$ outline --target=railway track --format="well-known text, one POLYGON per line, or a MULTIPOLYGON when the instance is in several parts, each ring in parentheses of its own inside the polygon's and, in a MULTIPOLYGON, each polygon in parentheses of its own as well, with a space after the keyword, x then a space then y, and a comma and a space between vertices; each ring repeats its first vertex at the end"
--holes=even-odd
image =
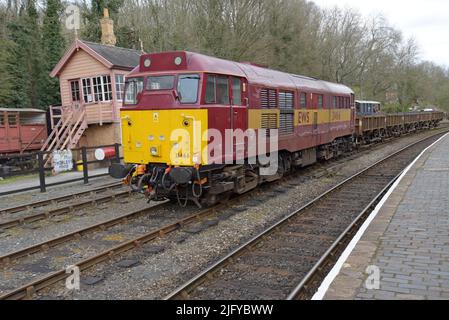
POLYGON ((166 299, 180 300, 187 299, 249 299, 253 300, 268 299, 306 299, 310 298, 338 256, 384 194, 404 170, 425 148, 440 138, 444 134, 438 134, 432 137, 424 139, 398 151, 346 180, 272 226, 207 269, 170 294, 166 299))
POLYGON ((61 245, 73 240, 78 240, 97 231, 105 231, 119 224, 129 222, 130 220, 138 218, 156 209, 160 205, 134 211, 113 219, 95 224, 90 226, 52 239, 2 256, 0 256, 0 267, 8 264, 15 263, 20 259, 36 253, 42 252, 61 245))
POLYGON ((113 201, 117 199, 125 198, 130 196, 134 193, 130 190, 125 190, 127 191, 123 191, 89 199, 74 203, 69 204, 62 207, 56 207, 58 208, 40 210, 40 212, 33 213, 11 219, 0 220, 0 229, 7 229, 35 222, 46 219, 49 219, 58 216, 63 215, 79 210, 91 207, 96 206, 113 201))
POLYGON ((123 187, 123 183, 114 183, 112 184, 93 189, 77 193, 67 195, 43 200, 12 207, 0 209, 0 216, 7 214, 12 214, 24 211, 28 211, 49 206, 51 205, 55 205, 60 203, 78 199, 86 196, 93 195, 101 193, 112 190, 119 189, 123 187))
MULTIPOLYGON (((98 264, 112 259, 132 249, 139 248, 152 241, 196 223, 204 222, 209 218, 215 215, 225 207, 228 207, 243 198, 252 196, 247 194, 226 205, 221 205, 208 209, 199 211, 184 218, 171 221, 161 227, 111 248, 75 264, 82 271, 86 270, 98 264)), ((63 244, 75 240, 79 240, 86 236, 96 232, 106 230, 118 225, 143 216, 154 210, 155 207, 139 210, 111 220, 101 223, 92 226, 46 242, 0 257, 0 267, 5 267, 18 262, 23 259, 40 252, 46 252, 63 244)), ((63 269, 54 272, 7 293, 0 297, 0 299, 23 299, 30 298, 36 293, 64 279, 68 276, 63 269)), ((357 153, 346 157, 346 159, 356 156, 361 153, 357 153)), ((334 161, 337 163, 346 161, 344 158, 334 161)), ((288 184, 291 179, 284 179, 284 182, 288 184)), ((329 163, 329 169, 336 165, 329 163)), ((271 189, 277 184, 275 183, 270 185, 271 189)), ((211 223, 211 227, 217 224, 211 223)), ((305 171, 301 171, 301 176, 304 172, 305 171)))
MULTIPOLYGON (((206 223, 208 228, 215 226, 221 217, 220 212, 226 208, 237 206, 236 212, 239 212, 238 207, 239 203, 250 197, 256 191, 247 194, 235 197, 227 204, 220 204, 213 207, 202 210, 195 210, 195 213, 190 214, 186 217, 172 221, 161 227, 153 230, 145 234, 108 249, 98 254, 79 262, 74 265, 80 268, 80 271, 84 271, 98 264, 115 258, 128 251, 141 247, 150 242, 154 241, 172 233, 185 229, 192 225, 199 223, 206 223), (208 221, 209 217, 216 217, 216 220, 208 221)), ((64 244, 74 240, 79 241, 85 237, 93 234, 97 232, 102 232, 120 224, 125 224, 131 221, 147 214, 164 205, 166 203, 162 203, 154 207, 135 211, 117 218, 88 227, 71 233, 0 257, 0 269, 9 267, 22 261, 21 260, 36 254, 45 252, 47 256, 51 249, 59 247, 64 244)), ((0 300, 8 300, 29 299, 36 293, 46 288, 67 278, 66 269, 61 269, 7 293, 0 296, 0 300)), ((290 179, 285 179, 284 182, 289 183, 290 179)), ((279 183, 275 183, 270 186, 275 186, 279 183)), ((267 187, 266 191, 270 191, 267 187)))
MULTIPOLYGON (((142 246, 150 242, 160 238, 198 222, 203 222, 206 218, 216 214, 218 210, 222 209, 225 205, 220 205, 213 208, 202 210, 155 229, 147 233, 108 249, 96 255, 74 264, 77 267, 82 271, 86 270, 100 263, 114 258, 128 251, 142 246)), ((31 298, 36 293, 54 284, 67 278, 66 269, 61 269, 1 296, 0 300, 15 300, 31 298)), ((44 251, 49 249, 49 243, 30 248, 20 252, 13 253, 0 259, 5 264, 9 264, 16 260, 24 257, 30 254, 44 251)), ((106 224, 102 226, 99 225, 91 227, 89 231, 84 231, 72 234, 58 240, 53 240, 51 245, 56 246, 62 243, 59 241, 68 241, 71 239, 78 238, 83 235, 83 232, 90 232, 98 228, 102 229, 106 224)), ((112 226, 113 223, 117 224, 124 220, 126 221, 130 217, 122 217, 110 222, 108 226, 112 226)), ((142 215, 148 213, 153 208, 141 210, 141 212, 134 212, 135 215, 142 215)))

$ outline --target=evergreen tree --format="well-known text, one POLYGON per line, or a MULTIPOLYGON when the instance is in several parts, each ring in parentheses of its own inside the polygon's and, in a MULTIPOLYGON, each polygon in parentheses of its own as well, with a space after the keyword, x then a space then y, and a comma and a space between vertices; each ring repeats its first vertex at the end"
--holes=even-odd
POLYGON ((61 58, 64 52, 65 44, 65 40, 62 34, 61 25, 59 17, 63 9, 60 0, 46 0, 46 9, 43 21, 42 36, 42 49, 44 61, 43 67, 41 87, 41 102, 43 106, 47 107, 51 105, 57 105, 61 103, 59 84, 58 79, 51 78, 49 75, 61 58))
POLYGON ((46 108, 42 102, 42 81, 43 63, 44 61, 42 53, 41 36, 41 28, 39 22, 39 16, 36 7, 36 0, 28 0, 26 9, 25 24, 30 38, 28 47, 23 48, 27 54, 28 70, 30 74, 30 93, 29 91, 31 105, 28 107, 37 108, 46 108))
POLYGON ((117 28, 116 27, 117 46, 125 48, 136 49, 136 50, 140 49, 140 42, 136 32, 132 27, 124 26, 123 27, 117 28))
POLYGON ((0 81, 0 107, 8 107, 10 103, 10 99, 12 92, 12 81, 11 76, 8 69, 8 64, 11 59, 10 55, 12 42, 7 39, 7 15, 6 8, 0 5, 0 73, 2 76, 2 81, 0 81))
POLYGON ((5 68, 12 79, 10 95, 8 101, 10 107, 22 108, 29 107, 31 103, 30 97, 31 87, 30 89, 31 77, 28 68, 30 63, 26 48, 30 47, 31 39, 30 32, 25 22, 25 17, 24 8, 22 5, 18 17, 8 24, 8 31, 11 44, 7 49, 6 57, 7 61, 5 68))
POLYGON ((28 0, 23 2, 20 8, 18 16, 8 26, 9 37, 11 44, 7 46, 5 59, 7 59, 5 69, 11 78, 9 102, 11 107, 22 108, 39 108, 43 107, 41 98, 42 70, 41 38, 40 33, 39 16, 36 8, 36 4, 35 0, 28 0))
POLYGON ((0 74, 2 74, 2 81, 0 81, 0 107, 8 107, 12 104, 11 100, 13 80, 8 67, 9 62, 11 59, 10 52, 11 54, 11 48, 14 44, 9 41, 5 39, 1 38, 0 41, 0 74))

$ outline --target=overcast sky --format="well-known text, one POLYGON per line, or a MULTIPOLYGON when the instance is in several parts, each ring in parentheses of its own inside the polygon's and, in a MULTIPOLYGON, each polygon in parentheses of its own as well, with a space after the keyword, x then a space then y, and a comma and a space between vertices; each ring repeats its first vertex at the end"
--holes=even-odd
POLYGON ((333 7, 337 5, 340 7, 351 7, 357 9, 366 16, 381 13, 388 19, 391 25, 400 30, 408 37, 413 36, 419 44, 421 56, 420 54, 421 59, 433 61, 441 65, 449 66, 449 0, 312 0, 321 7, 333 7))

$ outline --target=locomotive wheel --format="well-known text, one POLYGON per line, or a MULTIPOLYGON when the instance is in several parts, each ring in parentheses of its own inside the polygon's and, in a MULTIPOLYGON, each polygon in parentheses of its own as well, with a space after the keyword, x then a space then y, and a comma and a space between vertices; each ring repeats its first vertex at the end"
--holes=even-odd
POLYGON ((130 185, 131 189, 135 192, 139 192, 142 190, 140 189, 139 188, 140 176, 135 177, 131 178, 130 185))
POLYGON ((231 196, 232 192, 227 192, 222 194, 216 195, 206 194, 202 200, 201 198, 201 204, 204 208, 208 208, 220 203, 221 204, 226 204, 229 200, 231 196))
POLYGON ((284 159, 284 164, 285 174, 288 175, 292 172, 292 158, 291 154, 285 154, 284 159))
POLYGON ((279 179, 283 178, 287 171, 286 166, 286 162, 285 155, 279 154, 278 159, 278 173, 279 179))

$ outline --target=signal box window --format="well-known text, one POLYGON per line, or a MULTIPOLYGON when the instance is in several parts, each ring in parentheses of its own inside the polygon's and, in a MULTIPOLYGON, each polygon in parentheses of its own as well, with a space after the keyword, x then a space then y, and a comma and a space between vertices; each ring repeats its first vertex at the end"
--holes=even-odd
POLYGON ((101 102, 105 101, 109 101, 113 100, 112 89, 111 75, 105 75, 103 76, 99 76, 91 78, 86 78, 82 79, 83 93, 83 98, 85 103, 101 102))
POLYGON ((71 86, 71 90, 72 102, 79 102, 80 100, 80 85, 78 80, 74 81, 72 81, 70 82, 71 86))
POLYGON ((156 77, 149 77, 147 81, 147 85, 146 89, 151 91, 162 90, 169 90, 173 89, 174 83, 174 76, 158 76, 156 77))
POLYGON ((192 74, 194 75, 183 75, 179 76, 178 81, 178 93, 180 97, 180 102, 183 104, 192 104, 197 102, 198 98, 198 91, 200 78, 199 75, 192 74))
POLYGON ((238 78, 233 77, 232 80, 233 101, 233 105, 237 106, 242 105, 241 84, 241 80, 238 78))
POLYGON ((338 107, 337 100, 338 99, 335 95, 333 98, 333 108, 337 108, 338 107))
POLYGON ((5 121, 4 114, 2 113, 0 113, 0 127, 4 127, 5 125, 5 121))
POLYGON ((116 97, 118 101, 122 101, 123 100, 124 86, 125 84, 124 75, 115 75, 115 81, 116 93, 116 97))
POLYGON ((102 76, 103 93, 104 101, 111 101, 113 100, 112 87, 111 76, 102 76))
POLYGON ((109 76, 101 76, 93 78, 93 84, 95 96, 95 101, 99 102, 100 101, 111 101, 112 99, 112 90, 111 77, 109 76))
POLYGON ((92 89, 91 84, 91 79, 89 78, 85 78, 87 79, 82 79, 83 90, 83 94, 84 102, 87 103, 92 103, 93 101, 92 89))

